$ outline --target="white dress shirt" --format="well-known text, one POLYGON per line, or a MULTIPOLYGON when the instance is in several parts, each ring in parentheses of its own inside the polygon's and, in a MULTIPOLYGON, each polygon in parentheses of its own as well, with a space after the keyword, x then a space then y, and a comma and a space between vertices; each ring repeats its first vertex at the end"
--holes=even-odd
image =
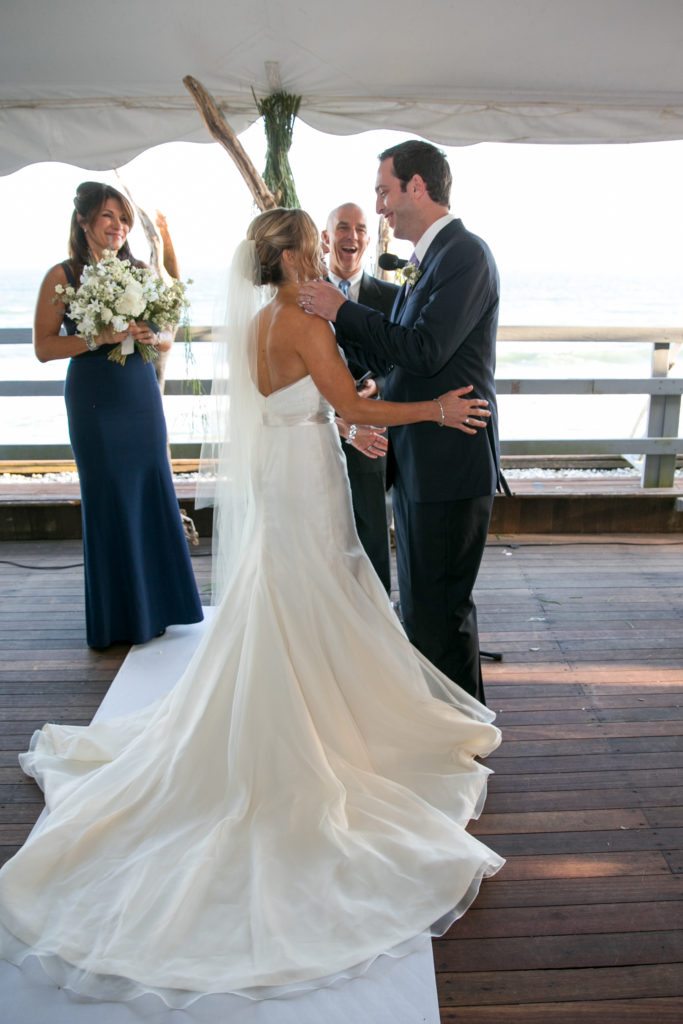
POLYGON ((440 231, 448 224, 457 218, 452 214, 448 213, 434 222, 423 234, 415 245, 415 254, 417 258, 421 263, 429 247, 440 231))

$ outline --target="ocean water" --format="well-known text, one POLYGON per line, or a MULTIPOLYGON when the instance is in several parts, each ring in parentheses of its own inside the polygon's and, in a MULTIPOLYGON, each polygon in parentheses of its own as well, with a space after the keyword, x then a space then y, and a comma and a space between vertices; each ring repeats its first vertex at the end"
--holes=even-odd
MULTIPOLYGON (((677 275, 652 277, 542 271, 502 270, 501 325, 643 326, 683 326, 683 290, 677 275)), ((549 437, 570 438, 641 436, 646 405, 646 396, 499 396, 501 436, 506 439, 549 437)), ((650 375, 651 346, 640 344, 583 344, 499 343, 497 377, 502 378, 546 377, 555 378, 645 377, 650 375)), ((69 441, 62 398, 4 398, 0 404, 0 436, 5 444, 69 441)), ((15 268, 4 271, 0 283, 0 327, 29 327, 43 271, 15 268)), ((201 326, 219 321, 227 268, 190 268, 191 323, 201 326)), ((39 364, 30 345, 0 345, 0 373, 3 380, 30 380, 63 379, 68 361, 39 364)), ((206 400, 201 397, 165 397, 164 403, 171 441, 196 441, 202 438, 206 416, 206 400)), ((195 345, 189 366, 183 344, 176 344, 170 360, 168 377, 211 377, 210 345, 195 345)), ((683 376, 680 358, 671 375, 683 376)))

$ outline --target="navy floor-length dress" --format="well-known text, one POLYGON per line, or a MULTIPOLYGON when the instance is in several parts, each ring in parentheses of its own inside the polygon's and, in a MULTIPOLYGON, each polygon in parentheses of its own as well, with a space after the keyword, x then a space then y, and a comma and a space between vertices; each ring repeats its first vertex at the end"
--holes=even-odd
MULTIPOLYGON (((80 479, 84 553, 87 645, 100 649, 115 643, 144 643, 172 624, 200 622, 203 615, 174 489, 167 453, 167 436, 161 396, 153 364, 144 362, 136 350, 122 366, 107 359, 113 346, 107 345, 70 359, 64 386, 70 439, 80 479)), ((68 334, 76 334, 74 323, 67 316, 63 321, 68 334)), ((68 279, 72 277, 70 265, 65 265, 68 279)))

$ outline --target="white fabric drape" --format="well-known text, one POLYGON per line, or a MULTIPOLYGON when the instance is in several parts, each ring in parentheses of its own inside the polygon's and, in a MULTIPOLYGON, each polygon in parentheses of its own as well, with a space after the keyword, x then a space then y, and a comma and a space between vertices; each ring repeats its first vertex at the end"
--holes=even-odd
POLYGON ((59 160, 94 169, 118 167, 143 150, 170 140, 211 141, 181 79, 192 73, 214 94, 238 133, 257 117, 251 89, 263 96, 276 84, 303 97, 299 117, 318 130, 342 135, 387 127, 419 134, 441 144, 464 145, 484 141, 591 143, 679 139, 683 137, 683 5, 677 0, 578 0, 568 5, 541 0, 451 0, 425 0, 417 6, 410 0, 348 0, 340 19, 337 4, 316 0, 207 1, 191 6, 179 0, 119 0, 114 18, 109 7, 78 0, 10 2, 3 5, 0 51, 0 174, 36 161, 59 160))

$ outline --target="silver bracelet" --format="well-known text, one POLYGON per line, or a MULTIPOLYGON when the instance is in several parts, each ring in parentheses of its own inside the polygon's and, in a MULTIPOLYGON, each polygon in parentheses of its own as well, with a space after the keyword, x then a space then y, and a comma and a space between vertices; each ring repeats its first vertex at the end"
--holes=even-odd
POLYGON ((441 422, 437 425, 442 428, 445 424, 445 414, 443 406, 440 398, 434 398, 433 401, 437 403, 439 406, 441 417, 441 422))
POLYGON ((346 439, 348 443, 352 443, 355 439, 357 434, 357 429, 358 431, 357 425, 353 424, 349 427, 346 439))
POLYGON ((96 337, 91 334, 87 334, 83 336, 88 350, 93 351, 97 350, 99 346, 96 341, 96 337))

